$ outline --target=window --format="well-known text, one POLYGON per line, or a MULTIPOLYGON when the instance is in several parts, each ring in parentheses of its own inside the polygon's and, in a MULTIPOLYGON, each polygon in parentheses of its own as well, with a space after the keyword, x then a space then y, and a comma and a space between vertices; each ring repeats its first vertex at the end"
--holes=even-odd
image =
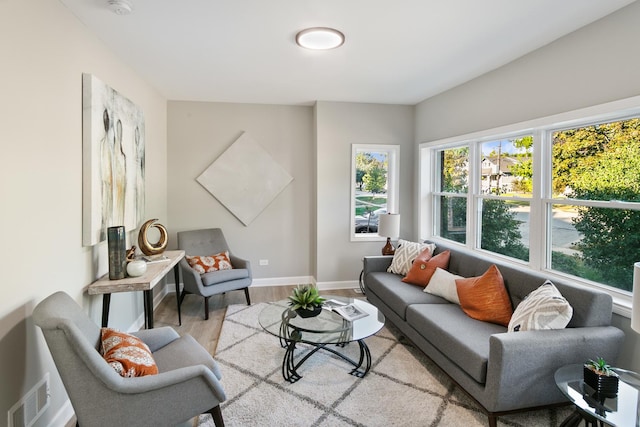
POLYGON ((477 197, 480 215, 479 230, 480 248, 523 261, 529 261, 529 234, 530 200, 532 196, 533 161, 533 135, 526 135, 520 137, 495 140, 480 143, 480 167, 478 171, 480 185, 477 197))
POLYGON ((393 213, 398 213, 398 189, 399 185, 398 170, 399 145, 369 145, 353 144, 352 149, 351 211, 351 241, 358 241, 383 240, 377 233, 380 214, 393 213))
POLYGON ((437 210, 435 217, 439 219, 436 234, 451 240, 462 243, 466 243, 467 200, 469 165, 469 150, 467 146, 436 150, 437 168, 439 173, 438 187, 433 196, 439 200, 434 204, 437 210))
POLYGON ((544 201, 551 214, 551 253, 550 268, 559 271, 628 291, 632 290, 633 264, 640 260, 640 187, 640 119, 633 118, 565 129, 551 132, 552 153, 551 198, 544 201))
POLYGON ((628 296, 632 288, 634 263, 640 261, 640 109, 627 107, 624 115, 615 116, 615 111, 581 120, 575 111, 566 126, 554 116, 546 126, 542 119, 525 131, 506 127, 502 134, 487 132, 420 146, 422 154, 430 167, 422 167, 422 182, 427 183, 422 214, 434 219, 420 221, 422 238, 438 237, 460 243, 473 250, 487 251, 533 269, 572 277, 578 282, 604 287, 612 292, 628 296), (628 111, 636 111, 630 118, 628 111))

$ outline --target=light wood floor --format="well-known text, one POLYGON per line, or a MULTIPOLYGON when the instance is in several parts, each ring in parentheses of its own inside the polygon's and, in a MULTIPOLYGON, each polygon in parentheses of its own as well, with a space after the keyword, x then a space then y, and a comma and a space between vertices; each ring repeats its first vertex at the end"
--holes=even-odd
MULTIPOLYGON (((181 308, 182 316, 182 325, 178 326, 178 317, 175 293, 171 293, 165 296, 154 312, 154 327, 169 326, 173 327, 180 335, 187 334, 191 335, 213 355, 214 355, 227 306, 231 304, 246 304, 245 296, 243 291, 232 291, 225 294, 212 296, 209 300, 209 319, 204 321, 204 298, 194 295, 186 295, 181 308)), ((287 298, 295 286, 250 287, 249 291, 252 304, 276 301, 287 298)), ((363 296, 351 289, 322 291, 321 294, 329 294, 350 297, 363 296)))

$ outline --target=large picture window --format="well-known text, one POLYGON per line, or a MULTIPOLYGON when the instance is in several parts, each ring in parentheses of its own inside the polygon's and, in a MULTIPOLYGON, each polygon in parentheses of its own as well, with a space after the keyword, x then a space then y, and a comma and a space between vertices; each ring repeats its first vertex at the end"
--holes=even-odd
POLYGON ((637 115, 629 117, 629 108, 618 119, 613 112, 608 112, 605 120, 594 118, 582 120, 572 118, 569 125, 538 125, 520 133, 515 129, 507 129, 510 136, 481 134, 477 137, 466 135, 457 142, 453 139, 420 146, 422 155, 430 159, 431 167, 423 168, 421 179, 430 193, 428 209, 423 209, 433 220, 421 221, 422 227, 428 227, 427 233, 421 232, 423 238, 436 237, 463 244, 469 249, 488 252, 538 270, 575 278, 577 282, 603 287, 628 296, 632 289, 634 263, 640 261, 640 109, 636 107, 637 115))

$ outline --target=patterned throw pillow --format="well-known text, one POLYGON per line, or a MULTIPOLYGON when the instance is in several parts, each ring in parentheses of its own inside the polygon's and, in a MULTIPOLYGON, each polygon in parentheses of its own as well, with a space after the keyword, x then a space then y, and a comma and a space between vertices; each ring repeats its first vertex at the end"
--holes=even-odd
POLYGON ((448 301, 459 305, 460 303, 457 291, 456 282, 457 279, 462 279, 463 277, 449 272, 439 267, 437 267, 424 291, 425 292, 442 297, 448 301))
POLYGON ((566 327, 572 317, 573 311, 572 307, 562 295, 552 282, 547 280, 542 285, 532 292, 517 306, 509 323, 508 328, 508 332, 513 332, 533 330, 562 329, 566 327))
POLYGON ((479 320, 506 326, 509 324, 513 311, 510 299, 505 287, 503 278, 496 265, 492 265, 482 276, 460 279, 456 280, 457 290, 461 308, 469 317, 479 320))
POLYGON ((103 357, 116 372, 123 377, 134 377, 158 374, 158 369, 156 363, 148 346, 138 338, 132 335, 109 328, 102 327, 101 330, 101 347, 100 352, 103 357))
MULTIPOLYGON (((448 268, 450 256, 450 251, 446 250, 432 257, 429 254, 429 258, 425 260, 425 256, 421 254, 415 260, 411 268, 407 274, 402 280, 403 282, 424 287, 428 285, 437 268, 446 269, 448 268)), ((427 249, 424 252, 431 250, 427 249)))
POLYGON ((395 274, 406 275, 410 269, 414 260, 424 251, 429 248, 431 255, 437 246, 432 243, 420 243, 407 241, 399 239, 397 248, 395 251, 392 262, 387 271, 395 274))
POLYGON ((229 252, 225 251, 211 256, 186 256, 187 261, 191 267, 199 273, 202 274, 214 271, 231 269, 233 268, 229 257, 229 252))

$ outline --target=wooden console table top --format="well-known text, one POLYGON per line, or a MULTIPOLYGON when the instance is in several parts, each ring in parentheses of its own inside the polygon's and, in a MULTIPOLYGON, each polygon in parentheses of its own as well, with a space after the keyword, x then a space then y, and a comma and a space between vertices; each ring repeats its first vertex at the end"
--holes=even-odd
POLYGON ((168 258, 167 260, 148 263, 146 273, 141 276, 135 277, 128 277, 121 279, 110 280, 108 273, 104 275, 89 286, 87 290, 90 295, 108 294, 121 292, 144 291, 150 290, 171 271, 172 268, 178 264, 185 255, 185 250, 174 250, 170 251, 166 251, 161 254, 168 258))

